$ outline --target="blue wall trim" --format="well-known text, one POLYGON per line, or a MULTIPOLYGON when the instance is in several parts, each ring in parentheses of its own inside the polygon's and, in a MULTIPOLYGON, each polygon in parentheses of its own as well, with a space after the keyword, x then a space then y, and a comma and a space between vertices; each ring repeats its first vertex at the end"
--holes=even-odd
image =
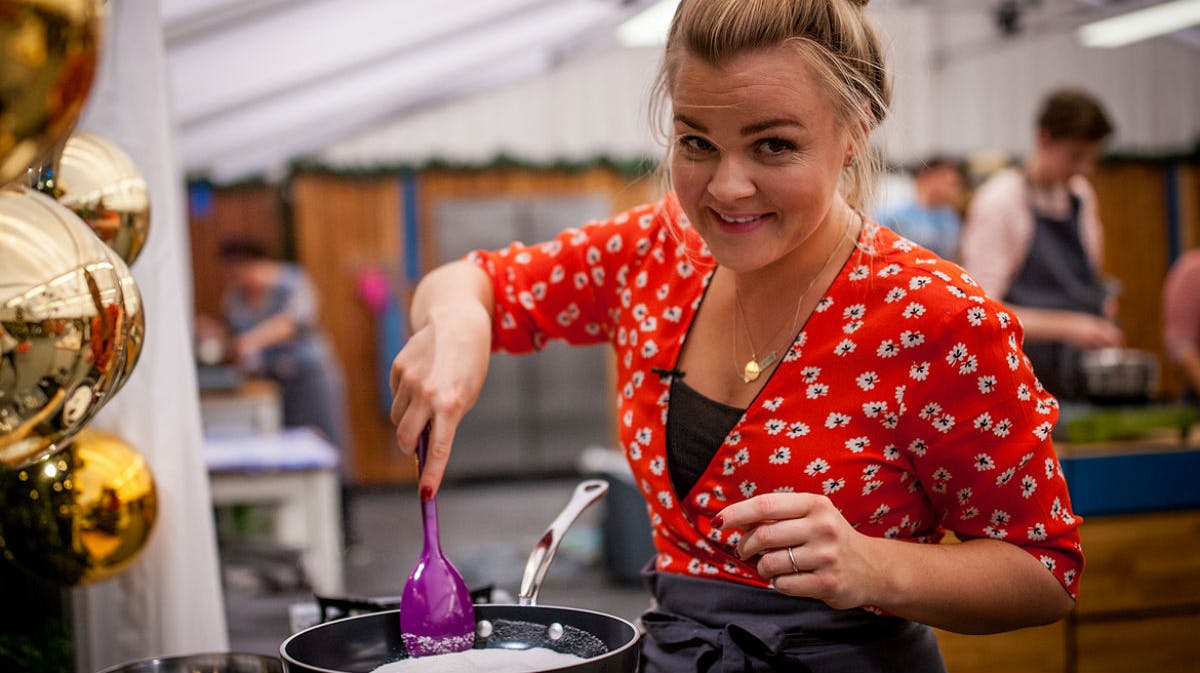
POLYGON ((406 280, 411 284, 415 284, 421 276, 420 236, 418 218, 418 179, 416 171, 404 171, 401 176, 401 183, 404 253, 404 271, 406 280))

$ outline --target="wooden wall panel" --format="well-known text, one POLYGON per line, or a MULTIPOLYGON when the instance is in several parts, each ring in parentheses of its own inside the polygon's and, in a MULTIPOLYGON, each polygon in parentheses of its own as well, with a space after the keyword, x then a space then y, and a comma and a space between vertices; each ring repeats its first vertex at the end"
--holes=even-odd
POLYGON ((1162 338, 1161 292, 1169 261, 1167 197, 1165 173, 1161 164, 1123 162, 1118 164, 1107 164, 1098 169, 1093 180, 1097 192, 1105 237, 1104 271, 1120 280, 1123 286, 1118 321, 1125 333, 1127 346, 1157 353, 1166 370, 1167 360, 1162 338))
POLYGON ((291 183, 293 214, 298 258, 311 275, 319 294, 322 321, 345 372, 353 448, 346 460, 349 481, 361 484, 396 483, 415 479, 415 464, 396 449, 393 429, 379 388, 378 333, 375 316, 356 293, 360 272, 373 265, 396 279, 403 252, 401 197, 399 183, 394 177, 351 178, 317 174, 299 174, 291 183))
POLYGON ((1060 672, 1066 670, 1067 621, 1063 620, 1050 625, 990 635, 967 635, 935 630, 940 648, 949 673, 973 673, 1060 672))
POLYGON ((209 198, 203 199, 206 205, 201 211, 189 203, 189 227, 191 246, 195 313, 220 318, 220 300, 225 288, 218 255, 220 243, 231 236, 244 236, 254 238, 276 254, 284 252, 285 234, 281 195, 278 187, 269 185, 213 189, 209 198))

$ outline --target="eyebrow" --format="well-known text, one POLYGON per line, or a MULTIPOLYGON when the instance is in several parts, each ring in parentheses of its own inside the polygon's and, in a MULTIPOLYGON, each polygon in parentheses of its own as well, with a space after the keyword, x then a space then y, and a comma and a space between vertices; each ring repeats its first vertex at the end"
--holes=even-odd
MULTIPOLYGON (((753 135, 776 127, 785 126, 792 126, 802 128, 806 128, 804 124, 794 119, 786 118, 774 118, 743 126, 740 130, 741 135, 746 136, 753 135)), ((684 115, 676 114, 675 120, 702 132, 708 132, 707 128, 698 122, 684 115)))

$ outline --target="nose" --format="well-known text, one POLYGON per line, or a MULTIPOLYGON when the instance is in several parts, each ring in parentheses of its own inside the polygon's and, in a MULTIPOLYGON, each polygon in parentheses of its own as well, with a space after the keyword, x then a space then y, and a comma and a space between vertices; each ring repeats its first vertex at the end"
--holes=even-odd
POLYGON ((749 197, 755 193, 756 188, 750 172, 736 157, 724 156, 719 159, 717 167, 708 184, 707 191, 716 199, 721 202, 732 202, 736 200, 749 197))

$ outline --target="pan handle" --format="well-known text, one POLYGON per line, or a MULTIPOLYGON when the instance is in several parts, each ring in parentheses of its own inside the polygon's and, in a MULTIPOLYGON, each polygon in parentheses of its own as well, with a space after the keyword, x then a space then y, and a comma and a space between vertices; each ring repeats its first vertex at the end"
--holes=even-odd
POLYGON ((528 606, 535 605, 546 573, 568 528, 587 507, 605 495, 609 487, 608 482, 600 479, 592 479, 581 482, 576 488, 571 498, 566 506, 546 530, 535 546, 526 564, 518 598, 519 605, 528 606))

